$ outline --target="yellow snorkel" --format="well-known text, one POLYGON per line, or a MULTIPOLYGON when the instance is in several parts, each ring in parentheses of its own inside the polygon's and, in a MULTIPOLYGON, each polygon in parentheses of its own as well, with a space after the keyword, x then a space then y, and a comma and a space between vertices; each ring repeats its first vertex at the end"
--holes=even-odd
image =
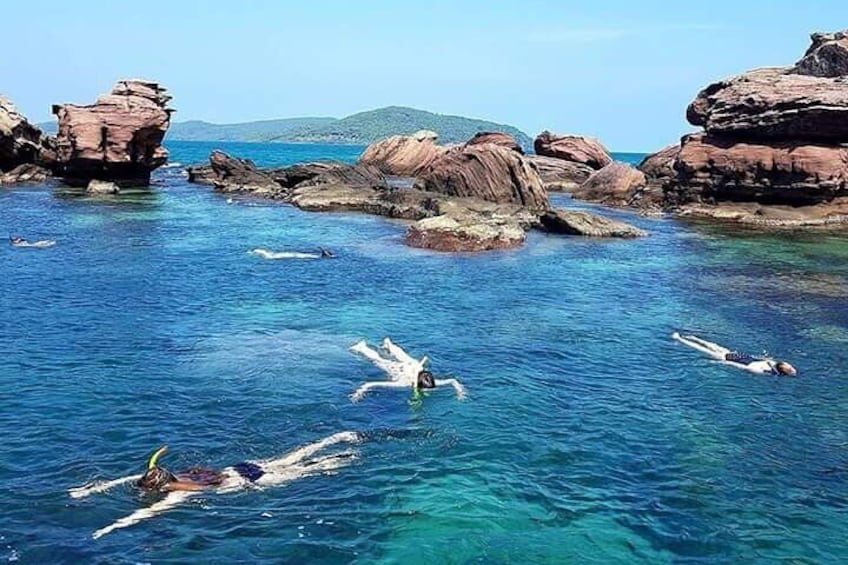
POLYGON ((166 445, 159 448, 150 458, 147 465, 147 470, 154 469, 157 465, 158 459, 167 452, 167 447, 166 445))

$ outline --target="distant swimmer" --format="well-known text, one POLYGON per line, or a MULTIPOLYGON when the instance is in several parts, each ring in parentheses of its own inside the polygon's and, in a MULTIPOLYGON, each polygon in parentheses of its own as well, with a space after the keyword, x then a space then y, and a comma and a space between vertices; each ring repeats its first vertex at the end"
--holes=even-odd
POLYGON ((250 250, 248 253, 262 258, 268 260, 295 259, 312 259, 335 258, 334 254, 328 250, 319 247, 319 253, 287 252, 276 252, 261 248, 250 250))
POLYGON ((97 539, 115 530, 128 527, 169 510, 191 498, 199 491, 211 490, 220 494, 255 488, 278 486, 300 478, 331 472, 347 464, 356 457, 353 451, 343 451, 319 457, 312 457, 317 452, 340 443, 359 443, 362 437, 354 432, 341 432, 314 443, 306 445, 276 459, 243 462, 220 470, 194 467, 175 474, 160 466, 158 462, 168 449, 163 446, 149 458, 145 473, 70 489, 69 493, 72 498, 82 498, 107 491, 122 484, 133 483, 146 492, 165 493, 165 497, 149 506, 138 510, 93 533, 93 538, 97 539))
POLYGON ((425 356, 417 361, 386 337, 382 344, 382 348, 388 357, 381 356, 379 352, 369 347, 364 340, 353 345, 350 350, 368 359, 387 374, 389 380, 368 382, 364 384, 350 396, 353 403, 361 400, 368 391, 375 388, 411 388, 417 396, 422 390, 433 389, 439 386, 452 386, 455 390, 458 399, 462 400, 465 396, 465 389, 457 379, 438 379, 429 371, 424 368, 429 359, 425 356))
POLYGON ((31 242, 22 237, 16 236, 9 236, 9 242, 11 246, 22 248, 46 248, 54 246, 57 243, 53 240, 42 240, 31 242))
POLYGON ((797 371, 789 362, 779 361, 764 357, 755 357, 747 354, 736 352, 692 335, 682 335, 674 331, 672 338, 706 354, 726 364, 758 374, 792 376, 797 376, 797 371))

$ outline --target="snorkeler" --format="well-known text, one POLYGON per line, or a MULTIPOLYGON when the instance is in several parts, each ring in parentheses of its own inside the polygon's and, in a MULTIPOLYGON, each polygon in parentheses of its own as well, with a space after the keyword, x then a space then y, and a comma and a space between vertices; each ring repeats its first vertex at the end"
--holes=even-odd
POLYGON ((290 252, 284 251, 280 252, 276 252, 263 248, 259 248, 248 251, 248 254, 254 255, 269 260, 292 259, 318 259, 335 258, 335 255, 330 251, 320 247, 318 253, 290 252))
POLYGON ((417 361, 395 344, 388 337, 383 340, 382 348, 390 358, 383 357, 375 350, 369 347, 364 340, 357 343, 350 347, 351 351, 360 354, 368 359, 387 374, 390 380, 368 382, 364 384, 351 395, 351 401, 356 402, 362 399, 367 391, 376 388, 412 388, 416 395, 422 390, 433 389, 439 386, 452 386, 455 390, 458 399, 462 400, 465 396, 465 389, 457 379, 438 379, 429 371, 424 368, 428 361, 426 355, 417 361))
POLYGON ((29 242, 26 238, 18 236, 13 236, 9 235, 9 242, 13 247, 30 248, 46 248, 54 246, 57 243, 53 240, 41 240, 33 242, 29 242))
POLYGON ((311 458, 316 452, 341 442, 356 443, 362 440, 361 436, 354 432, 341 432, 295 450, 281 457, 274 459, 243 462, 220 470, 194 467, 175 474, 160 466, 159 460, 168 448, 163 446, 153 454, 148 461, 145 473, 71 489, 68 493, 74 498, 82 498, 93 494, 105 492, 122 484, 133 483, 145 492, 166 493, 165 497, 146 508, 140 509, 108 526, 94 532, 92 536, 96 539, 117 529, 128 527, 173 508, 193 496, 197 491, 210 490, 220 494, 252 488, 276 486, 301 478, 335 470, 343 466, 356 457, 354 452, 344 451, 316 458, 311 458))
POLYGON ((672 338, 704 353, 726 364, 758 374, 764 374, 790 376, 797 376, 797 371, 790 363, 763 357, 754 357, 750 355, 733 351, 692 335, 681 336, 678 332, 673 332, 672 338))

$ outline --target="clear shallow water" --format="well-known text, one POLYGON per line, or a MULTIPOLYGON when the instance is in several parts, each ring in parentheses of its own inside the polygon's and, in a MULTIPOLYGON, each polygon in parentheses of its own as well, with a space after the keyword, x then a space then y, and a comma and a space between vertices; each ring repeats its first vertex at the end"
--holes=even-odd
MULTIPOLYGON (((183 182, 179 167, 158 172, 155 191, 105 200, 71 197, 44 187, 0 191, 0 226, 7 232, 58 239, 56 248, 38 251, 0 247, 0 333, 4 354, 0 359, 0 557, 21 562, 219 562, 374 563, 838 562, 848 551, 848 307, 848 240, 835 235, 767 236, 609 212, 651 231, 651 237, 634 242, 605 242, 531 235, 524 249, 473 256, 434 254, 402 246, 403 224, 361 215, 308 214, 285 206, 242 200, 228 206, 224 197, 183 182), (128 487, 77 502, 66 495, 68 487, 140 471, 147 455, 162 442, 172 446, 166 461, 175 469, 193 464, 224 466, 246 459, 269 457, 344 429, 370 432, 354 464, 331 476, 312 477, 269 491, 207 496, 153 520, 93 541, 90 533, 148 502, 128 487), (429 354, 435 371, 460 376, 470 394, 461 404, 443 390, 415 406, 404 392, 376 392, 354 406, 346 396, 377 371, 345 350, 361 336, 375 343, 388 334, 416 355, 429 354), (804 375, 797 379, 758 378, 715 364, 668 339, 679 328, 755 353, 765 350, 793 361, 804 375), (311 250, 320 244, 338 252, 334 261, 263 261, 246 253, 250 249, 311 250)), ((266 166, 331 155, 352 160, 357 148, 237 144, 216 144, 266 166)), ((173 162, 204 161, 212 144, 171 143, 173 162)))

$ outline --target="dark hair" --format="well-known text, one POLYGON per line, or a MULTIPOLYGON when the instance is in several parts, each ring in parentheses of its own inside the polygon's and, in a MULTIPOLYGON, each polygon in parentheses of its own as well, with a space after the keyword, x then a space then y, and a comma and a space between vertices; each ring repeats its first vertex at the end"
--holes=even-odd
POLYGON ((138 480, 137 485, 144 490, 155 491, 161 490, 169 483, 176 480, 176 477, 165 469, 157 466, 150 469, 138 480))
POLYGON ((417 388, 422 389, 431 389, 436 387, 434 376, 430 371, 423 370, 418 373, 417 378, 417 388))

